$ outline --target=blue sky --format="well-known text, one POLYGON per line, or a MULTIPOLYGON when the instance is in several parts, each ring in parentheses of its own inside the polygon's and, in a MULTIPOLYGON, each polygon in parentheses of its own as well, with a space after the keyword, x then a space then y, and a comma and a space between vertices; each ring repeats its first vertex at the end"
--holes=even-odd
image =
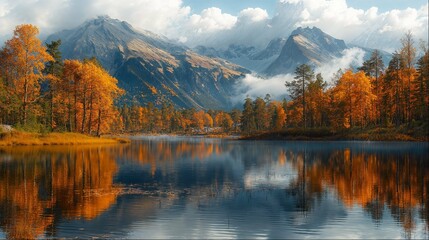
MULTIPOLYGON (((257 7, 265 9, 272 16, 275 12, 276 4, 278 0, 183 0, 185 5, 191 6, 193 13, 198 13, 202 10, 211 7, 216 7, 222 9, 224 12, 235 15, 241 11, 242 9, 251 7, 253 8, 257 7)), ((374 6, 379 8, 379 12, 383 12, 388 11, 394 9, 405 9, 408 7, 417 8, 417 9, 427 3, 427 0, 347 0, 347 4, 351 7, 362 9, 366 10, 374 6)))
POLYGON ((125 5, 122 1, 90 0, 63 0, 59 1, 47 0, 0 0, 0 43, 11 37, 14 27, 24 23, 30 23, 39 27, 42 38, 46 37, 55 32, 76 27, 85 21, 101 15, 108 15, 115 19, 126 21, 138 29, 144 29, 182 42, 191 47, 203 44, 207 46, 227 46, 231 44, 251 44, 255 46, 264 47, 273 39, 279 37, 286 37, 298 26, 318 27, 334 37, 365 46, 389 51, 398 47, 390 44, 401 38, 404 32, 412 31, 416 39, 423 39, 428 42, 428 10, 421 7, 427 5, 428 0, 292 0, 295 2, 302 1, 302 5, 278 5, 279 0, 127 0, 125 5), (378 11, 365 11, 372 7, 377 7, 378 11), (281 12, 286 14, 279 14, 277 18, 273 20, 274 15, 281 12), (343 5, 344 1, 348 4, 348 8, 343 5), (399 9, 396 11, 385 12, 393 9, 399 9))

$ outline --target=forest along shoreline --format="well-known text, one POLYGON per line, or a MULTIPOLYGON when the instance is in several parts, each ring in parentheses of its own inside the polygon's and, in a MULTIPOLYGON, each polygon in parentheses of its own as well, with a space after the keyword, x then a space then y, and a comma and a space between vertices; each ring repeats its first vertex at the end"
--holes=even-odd
POLYGON ((335 132, 329 129, 288 129, 279 131, 261 132, 244 135, 237 134, 199 133, 135 133, 128 133, 114 134, 96 137, 78 133, 35 133, 13 130, 5 131, 3 126, 0 125, 0 147, 11 146, 43 146, 66 145, 125 144, 131 143, 133 136, 179 136, 190 137, 217 138, 235 140, 251 140, 262 141, 266 140, 283 141, 372 141, 429 142, 428 136, 423 133, 419 134, 410 130, 398 129, 384 129, 380 128, 368 130, 369 129, 357 129, 345 131, 335 132))

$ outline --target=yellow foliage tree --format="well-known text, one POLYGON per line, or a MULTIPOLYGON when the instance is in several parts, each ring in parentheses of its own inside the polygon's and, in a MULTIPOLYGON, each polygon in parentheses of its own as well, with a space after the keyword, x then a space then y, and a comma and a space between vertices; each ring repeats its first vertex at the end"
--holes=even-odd
POLYGON ((370 79, 361 71, 357 73, 353 73, 351 70, 347 70, 342 76, 333 90, 333 100, 336 106, 342 106, 343 111, 340 114, 340 118, 344 119, 343 126, 347 128, 354 126, 364 126, 368 123, 371 109, 371 105, 376 96, 372 93, 370 79))
POLYGON ((45 62, 53 60, 52 56, 47 53, 45 48, 37 36, 39 32, 38 28, 30 24, 24 24, 16 27, 12 38, 6 42, 1 54, 3 58, 2 64, 7 66, 2 68, 4 76, 8 79, 9 93, 16 95, 20 102, 20 111, 21 123, 26 124, 28 116, 29 110, 33 110, 32 105, 40 98, 40 85, 39 80, 43 78, 42 71, 45 66, 45 62))
POLYGON ((229 114, 224 112, 220 112, 216 115, 215 120, 215 122, 217 127, 221 127, 225 133, 226 132, 229 131, 233 126, 234 122, 229 114))
POLYGON ((90 134, 95 132, 98 136, 103 132, 108 131, 115 115, 117 115, 117 111, 114 105, 114 100, 124 92, 117 85, 117 79, 112 77, 101 67, 93 61, 88 61, 82 62, 75 60, 66 60, 64 63, 63 86, 56 100, 63 103, 64 108, 59 111, 67 112, 68 118, 67 122, 70 129, 90 134))
POLYGON ((282 105, 282 103, 275 101, 274 101, 271 103, 274 110, 273 114, 272 119, 271 129, 276 130, 280 130, 283 128, 284 128, 286 121, 286 113, 282 105))

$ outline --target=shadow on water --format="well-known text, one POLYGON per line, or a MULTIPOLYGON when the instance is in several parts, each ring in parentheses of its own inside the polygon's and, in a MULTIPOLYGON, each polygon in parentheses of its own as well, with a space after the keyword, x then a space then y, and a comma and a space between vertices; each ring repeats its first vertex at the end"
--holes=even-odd
POLYGON ((427 143, 325 142, 263 142, 175 137, 137 138, 129 145, 107 146, 41 147, 0 148, 0 226, 4 237, 11 238, 61 237, 202 238, 235 237, 298 238, 302 237, 327 238, 337 237, 386 238, 400 237, 407 238, 423 238, 428 236, 429 222, 428 202, 429 166, 428 155, 429 147, 427 143))

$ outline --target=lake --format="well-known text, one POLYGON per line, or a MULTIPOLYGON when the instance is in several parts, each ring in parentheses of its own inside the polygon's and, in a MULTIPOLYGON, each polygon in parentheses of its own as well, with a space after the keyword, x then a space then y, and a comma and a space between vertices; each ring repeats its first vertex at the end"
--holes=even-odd
POLYGON ((0 148, 0 238, 180 238, 396 238, 429 238, 429 225, 429 143, 347 142, 242 141, 223 139, 209 139, 194 137, 166 137, 135 137, 130 145, 34 147, 0 148))

